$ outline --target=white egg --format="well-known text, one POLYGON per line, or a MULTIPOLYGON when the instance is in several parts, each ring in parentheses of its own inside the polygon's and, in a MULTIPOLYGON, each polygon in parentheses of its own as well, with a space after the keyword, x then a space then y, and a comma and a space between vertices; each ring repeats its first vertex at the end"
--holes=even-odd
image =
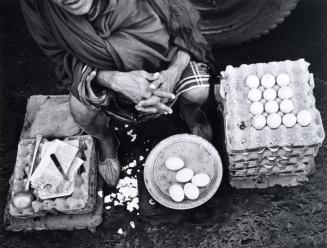
POLYGON ((273 113, 271 114, 267 117, 267 123, 270 128, 274 129, 278 128, 281 124, 282 120, 281 121, 281 116, 279 114, 273 113))
POLYGON ((277 102, 273 101, 268 101, 265 105, 265 110, 266 112, 272 114, 270 113, 274 113, 278 112, 279 107, 277 102))
POLYGON ((272 88, 275 84, 275 77, 271 74, 265 74, 261 79, 261 84, 266 88, 272 88))
POLYGON ((15 207, 20 209, 24 209, 30 207, 33 200, 33 195, 32 195, 27 192, 18 192, 20 193, 15 194, 13 198, 12 197, 12 202, 15 207))
POLYGON ((267 89, 266 89, 263 94, 264 99, 268 100, 269 101, 275 100, 277 96, 276 90, 271 88, 267 89))
POLYGON ((192 183, 188 183, 184 185, 184 193, 187 198, 191 200, 195 200, 199 198, 200 192, 197 186, 192 183))
POLYGON ((198 173, 200 174, 197 174, 192 177, 192 181, 191 182, 198 187, 206 187, 210 182, 210 177, 206 174, 202 173, 198 173))
POLYGON ((248 94, 248 99, 253 102, 257 102, 258 101, 262 98, 262 94, 260 90, 258 89, 251 89, 248 94))
POLYGON ((297 122, 302 126, 308 126, 312 121, 312 116, 310 111, 304 110, 302 111, 300 111, 297 115, 297 122))
POLYGON ((297 119, 295 115, 291 113, 289 114, 285 114, 282 119, 282 121, 283 125, 284 125, 289 128, 293 127, 296 123, 297 119))
POLYGON ((293 92, 291 88, 292 87, 286 86, 284 86, 280 88, 278 92, 278 97, 281 99, 288 99, 292 97, 293 96, 293 92))
POLYGON ((266 124, 266 118, 262 115, 257 115, 253 117, 252 121, 252 125, 255 129, 259 130, 263 128, 266 124))
POLYGON ((283 100, 280 104, 280 110, 284 113, 289 113, 293 111, 294 107, 293 101, 289 100, 290 99, 287 99, 283 100))
POLYGON ((169 189, 169 194, 173 201, 177 202, 181 202, 183 201, 185 196, 184 191, 181 185, 176 184, 172 185, 169 189))
POLYGON ((250 107, 250 112, 254 115, 260 114, 263 113, 264 109, 264 107, 262 103, 260 102, 255 102, 251 104, 250 107))
POLYGON ((252 89, 253 88, 257 88, 259 86, 260 82, 259 78, 255 75, 251 75, 247 77, 246 81, 246 85, 250 88, 252 89))
POLYGON ((194 174, 194 171, 192 169, 188 168, 184 168, 177 172, 176 176, 176 180, 181 183, 185 183, 190 181, 192 178, 194 174))
POLYGON ((177 157, 171 157, 169 158, 165 161, 165 163, 166 167, 170 170, 176 171, 182 169, 184 166, 184 162, 181 158, 177 157))
POLYGON ((285 73, 282 73, 278 75, 276 80, 278 85, 282 87, 285 86, 286 86, 290 83, 290 79, 289 75, 285 73))

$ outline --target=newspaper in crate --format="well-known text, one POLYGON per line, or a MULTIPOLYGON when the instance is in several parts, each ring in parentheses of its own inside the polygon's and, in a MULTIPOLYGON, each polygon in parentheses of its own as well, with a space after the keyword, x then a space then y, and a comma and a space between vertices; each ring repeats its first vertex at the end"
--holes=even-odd
POLYGON ((31 177, 32 186, 38 190, 38 195, 42 200, 47 199, 66 196, 72 194, 74 188, 74 184, 75 178, 78 168, 85 162, 76 156, 78 149, 78 141, 69 141, 65 142, 58 140, 53 140, 55 141, 45 143, 42 148, 40 164, 38 166, 31 177), (61 166, 63 171, 67 176, 69 180, 64 180, 64 178, 50 157, 51 154, 55 154, 61 166))

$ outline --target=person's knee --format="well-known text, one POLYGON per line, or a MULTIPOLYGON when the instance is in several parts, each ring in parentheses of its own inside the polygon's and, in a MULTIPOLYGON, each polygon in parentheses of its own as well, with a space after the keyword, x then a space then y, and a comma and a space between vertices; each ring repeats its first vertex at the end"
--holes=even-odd
POLYGON ((208 99, 209 95, 209 87, 200 87, 184 92, 182 95, 183 98, 192 103, 195 104, 201 105, 202 104, 208 99))
POLYGON ((70 109, 73 117, 77 124, 78 124, 82 127, 84 127, 89 125, 93 122, 92 121, 97 114, 98 110, 92 110, 86 106, 86 105, 79 101, 76 97, 72 96, 70 98, 70 109))

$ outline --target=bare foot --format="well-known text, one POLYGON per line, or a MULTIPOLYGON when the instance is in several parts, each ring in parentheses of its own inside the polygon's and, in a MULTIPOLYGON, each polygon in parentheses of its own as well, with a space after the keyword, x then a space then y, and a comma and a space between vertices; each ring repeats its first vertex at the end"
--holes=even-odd
POLYGON ((112 187, 114 187, 118 184, 121 168, 121 167, 120 163, 118 159, 118 155, 117 150, 118 150, 119 142, 115 135, 113 137, 108 139, 102 140, 98 140, 99 148, 99 161, 98 166, 99 172, 100 174, 108 185, 112 187))
POLYGON ((114 158, 114 159, 107 158, 104 162, 99 161, 99 172, 100 174, 108 185, 111 187, 115 187, 117 184, 119 180, 121 168, 120 162, 119 162, 118 158, 114 158))

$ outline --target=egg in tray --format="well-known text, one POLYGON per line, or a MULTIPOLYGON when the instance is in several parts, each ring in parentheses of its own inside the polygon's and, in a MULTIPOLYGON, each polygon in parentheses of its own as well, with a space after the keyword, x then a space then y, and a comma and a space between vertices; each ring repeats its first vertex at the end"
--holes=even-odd
POLYGON ((229 168, 231 185, 237 188, 263 188, 273 186, 278 184, 284 186, 296 186, 299 182, 307 180, 307 174, 314 168, 314 159, 324 139, 325 135, 320 114, 315 105, 315 99, 313 93, 314 84, 313 75, 308 71, 309 63, 301 59, 296 61, 288 61, 242 65, 237 68, 228 65, 225 71, 221 72, 222 78, 220 88, 218 93, 223 100, 225 125, 226 145, 230 163, 229 168))

